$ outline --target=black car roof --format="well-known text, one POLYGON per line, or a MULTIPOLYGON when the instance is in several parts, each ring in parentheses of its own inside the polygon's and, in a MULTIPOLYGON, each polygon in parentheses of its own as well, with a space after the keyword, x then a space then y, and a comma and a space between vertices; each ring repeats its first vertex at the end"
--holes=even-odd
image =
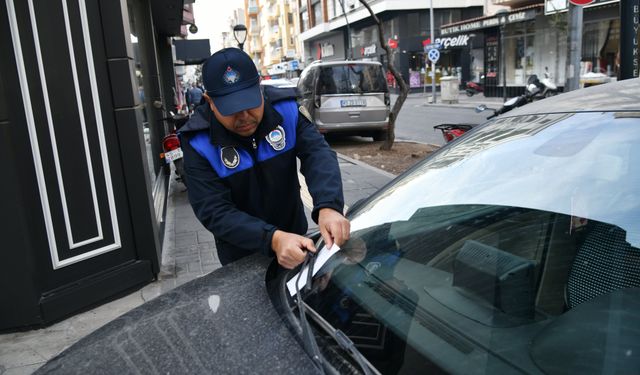
POLYGON ((602 111, 640 111, 640 78, 636 78, 594 86, 561 94, 542 100, 531 103, 515 109, 505 114, 504 117, 509 117, 533 114, 550 113, 556 113, 602 111))

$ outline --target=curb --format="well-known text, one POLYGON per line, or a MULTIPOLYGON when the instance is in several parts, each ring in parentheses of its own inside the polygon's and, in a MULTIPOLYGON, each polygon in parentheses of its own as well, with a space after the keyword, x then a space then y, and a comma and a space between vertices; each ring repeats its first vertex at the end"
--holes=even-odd
POLYGON ((338 156, 338 157, 351 163, 372 171, 382 175, 393 179, 394 178, 398 176, 391 173, 378 168, 372 166, 364 162, 352 158, 340 153, 336 152, 338 156))

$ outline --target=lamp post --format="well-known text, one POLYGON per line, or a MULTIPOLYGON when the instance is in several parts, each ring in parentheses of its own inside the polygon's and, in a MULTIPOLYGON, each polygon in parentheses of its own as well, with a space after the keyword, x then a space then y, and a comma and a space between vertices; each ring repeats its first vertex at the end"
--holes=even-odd
POLYGON ((247 29, 245 25, 243 24, 236 24, 233 29, 234 37, 238 43, 238 45, 239 49, 243 50, 243 46, 246 40, 247 34, 247 29))
POLYGON ((506 102, 507 98, 506 89, 506 67, 504 39, 506 20, 507 20, 506 16, 509 12, 505 9, 501 9, 496 12, 496 15, 498 17, 500 28, 500 67, 502 79, 503 97, 503 102, 506 102))

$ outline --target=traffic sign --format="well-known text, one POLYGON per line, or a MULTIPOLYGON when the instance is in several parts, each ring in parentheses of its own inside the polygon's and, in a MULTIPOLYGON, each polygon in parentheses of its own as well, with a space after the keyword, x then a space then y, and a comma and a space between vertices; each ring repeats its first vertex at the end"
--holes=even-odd
POLYGON ((569 0, 570 3, 577 6, 581 6, 588 5, 594 2, 596 0, 569 0))
POLYGON ((431 62, 435 63, 439 60, 440 54, 439 50, 437 49, 430 49, 428 52, 428 58, 431 62))
POLYGON ((438 49, 438 50, 442 49, 442 44, 438 43, 434 43, 432 44, 425 44, 423 47, 424 52, 427 52, 432 49, 438 49))

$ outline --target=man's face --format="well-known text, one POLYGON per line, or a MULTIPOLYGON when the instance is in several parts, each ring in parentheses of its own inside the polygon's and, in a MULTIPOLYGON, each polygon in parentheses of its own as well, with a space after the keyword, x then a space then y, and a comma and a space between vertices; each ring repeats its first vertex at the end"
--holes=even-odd
POLYGON ((205 95, 208 102, 217 119, 227 130, 244 137, 252 136, 256 130, 263 117, 264 111, 264 99, 262 99, 260 106, 233 114, 228 116, 224 116, 220 113, 211 99, 205 95))

